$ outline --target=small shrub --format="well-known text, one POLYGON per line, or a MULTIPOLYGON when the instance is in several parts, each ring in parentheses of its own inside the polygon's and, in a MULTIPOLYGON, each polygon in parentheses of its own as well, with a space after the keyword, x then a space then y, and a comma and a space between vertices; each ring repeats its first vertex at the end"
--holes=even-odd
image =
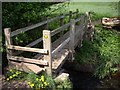
POLYGON ((50 88, 54 88, 54 82, 52 78, 48 76, 46 78, 46 75, 42 74, 40 76, 35 74, 31 72, 31 74, 30 72, 27 76, 27 80, 30 87, 30 88, 39 89, 44 89, 42 90, 50 88))
POLYGON ((110 76, 111 74, 112 73, 113 73, 118 70, 116 67, 117 64, 120 64, 120 38, 117 32, 117 31, 103 29, 102 26, 103 25, 96 25, 96 28, 93 40, 93 42, 86 40, 83 41, 83 47, 79 49, 79 53, 78 51, 76 55, 75 56, 77 57, 75 57, 77 61, 81 64, 88 62, 95 64, 97 68, 96 68, 95 72, 95 76, 98 76, 100 78, 105 78, 106 76, 110 76), (96 58, 93 57, 96 55, 96 58))
POLYGON ((18 70, 14 69, 10 68, 12 69, 8 69, 10 70, 8 71, 7 72, 5 75, 7 81, 14 80, 19 80, 24 77, 24 73, 18 70))
POLYGON ((59 88, 62 89, 67 89, 65 88, 69 89, 67 88, 72 88, 72 87, 71 83, 69 79, 64 80, 63 82, 61 81, 56 81, 55 85, 56 83, 56 88, 59 89, 59 88))

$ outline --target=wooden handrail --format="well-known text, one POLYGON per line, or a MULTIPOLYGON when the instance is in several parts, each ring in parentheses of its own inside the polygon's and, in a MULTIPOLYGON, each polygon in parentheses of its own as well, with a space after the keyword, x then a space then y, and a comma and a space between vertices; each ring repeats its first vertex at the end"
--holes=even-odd
POLYGON ((36 40, 32 42, 25 46, 27 47, 31 47, 37 44, 43 40, 42 36, 41 38, 39 38, 36 40))
POLYGON ((12 45, 8 45, 7 49, 8 47, 8 49, 19 50, 23 51, 36 52, 37 53, 48 54, 48 50, 44 49, 33 48, 27 47, 16 46, 12 45))
MULTIPOLYGON (((32 42, 25 46, 26 47, 31 47, 37 44, 43 40, 42 36, 41 38, 39 38, 36 40, 32 42)), ((17 51, 12 54, 14 55, 18 55, 22 53, 24 51, 17 51)))
POLYGON ((56 48, 56 49, 52 51, 52 55, 56 53, 62 49, 70 40, 70 37, 68 38, 56 48))
POLYGON ((51 36, 52 36, 62 31, 63 28, 66 28, 71 24, 69 23, 66 24, 58 28, 53 30, 52 32, 51 30, 51 36))
POLYGON ((83 18, 84 15, 81 15, 79 19, 78 17, 75 21, 75 23, 79 21, 83 18))
MULTIPOLYGON (((39 23, 29 26, 19 29, 16 30, 12 32, 11 33, 10 37, 12 37, 16 35, 22 33, 20 32, 25 32, 30 30, 41 26, 47 23, 49 23, 55 20, 63 18, 66 16, 70 15, 69 14, 65 14, 65 15, 55 17, 51 19, 43 21, 39 23)), ((78 12, 76 12, 71 13, 74 14, 78 12)))
POLYGON ((15 61, 21 61, 31 63, 43 65, 48 65, 48 61, 42 60, 33 59, 27 58, 16 56, 7 56, 7 58, 15 61))

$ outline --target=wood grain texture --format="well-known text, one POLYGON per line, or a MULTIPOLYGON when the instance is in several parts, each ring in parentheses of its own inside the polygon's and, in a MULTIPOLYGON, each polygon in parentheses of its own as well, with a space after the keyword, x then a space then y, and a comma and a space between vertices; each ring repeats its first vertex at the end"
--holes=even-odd
POLYGON ((44 49, 47 49, 48 50, 48 54, 46 55, 44 55, 44 60, 48 61, 49 65, 47 69, 45 70, 47 70, 47 74, 51 76, 52 76, 52 53, 51 40, 51 32, 48 30, 43 30, 43 45, 44 49))
POLYGON ((44 54, 48 54, 48 50, 46 49, 40 49, 36 48, 24 47, 11 45, 8 45, 8 49, 17 50, 26 51, 39 53, 44 54))
POLYGON ((42 65, 48 65, 48 62, 44 60, 40 60, 27 58, 16 56, 8 56, 8 59, 15 61, 19 61, 24 62, 37 64, 42 65))

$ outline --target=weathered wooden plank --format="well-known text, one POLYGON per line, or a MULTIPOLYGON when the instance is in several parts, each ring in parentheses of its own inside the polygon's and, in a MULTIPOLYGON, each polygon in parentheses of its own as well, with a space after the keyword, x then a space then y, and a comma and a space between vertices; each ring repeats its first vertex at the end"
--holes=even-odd
POLYGON ((82 20, 82 19, 84 15, 81 15, 80 17, 75 20, 75 23, 82 20))
POLYGON ((43 65, 48 65, 48 62, 44 60, 40 60, 27 58, 16 56, 8 56, 8 59, 16 61, 20 61, 30 63, 43 65))
POLYGON ((54 50, 63 42, 68 38, 69 38, 69 34, 70 32, 69 31, 67 32, 61 37, 56 40, 52 43, 52 52, 54 50))
POLYGON ((62 49, 59 54, 58 54, 56 58, 53 59, 52 68, 54 70, 57 72, 59 69, 57 68, 59 68, 63 65, 66 60, 67 55, 68 57, 69 51, 68 49, 62 49), (58 69, 58 70, 57 71, 57 69, 58 69))
MULTIPOLYGON (((31 47, 37 44, 42 41, 42 37, 32 42, 25 46, 26 47, 31 47)), ((18 55, 22 53, 24 51, 17 51, 12 54, 14 55, 18 55)))
MULTIPOLYGON (((5 38, 5 43, 7 48, 9 44, 10 46, 12 43, 11 36, 10 38, 11 29, 9 28, 5 28, 4 30, 5 38)), ((7 49, 7 55, 11 55, 12 53, 12 51, 7 49)))
POLYGON ((52 36, 62 31, 63 28, 66 28, 71 24, 69 23, 66 24, 58 28, 53 30, 52 32, 51 30, 51 36, 52 36))
MULTIPOLYGON (((19 29, 15 30, 16 31, 11 32, 11 37, 15 36, 16 35, 22 33, 20 32, 25 32, 30 30, 41 26, 47 23, 49 23, 53 21, 58 19, 63 18, 69 15, 70 14, 66 14, 64 15, 55 17, 51 19, 43 21, 39 23, 29 26, 19 29)), ((73 12, 72 14, 71 12, 71 15, 76 13, 77 12, 73 12)))
MULTIPOLYGON (((48 22, 47 24, 46 22, 45 27, 45 28, 43 29, 48 30, 49 26, 48 22)), ((46 21, 50 20, 48 18, 48 17, 45 17, 46 21)))
POLYGON ((51 41, 51 32, 47 30, 43 30, 43 45, 44 49, 47 49, 48 50, 48 54, 46 55, 44 55, 44 60, 48 61, 49 63, 49 65, 46 70, 47 70, 47 74, 51 76, 52 76, 52 57, 51 50, 52 52, 51 41))
POLYGON ((78 26, 76 29, 75 33, 76 35, 80 33, 82 29, 83 32, 85 27, 86 26, 78 26))
POLYGON ((67 38, 64 42, 59 45, 56 49, 52 51, 52 55, 56 54, 58 52, 67 44, 68 44, 68 43, 70 40, 70 38, 67 38))
POLYGON ((25 63, 23 64, 36 74, 38 74, 43 71, 45 71, 45 68, 43 68, 34 64, 25 63))
POLYGON ((23 51, 36 52, 37 53, 48 54, 48 50, 46 49, 40 49, 36 48, 24 47, 11 45, 8 45, 8 49, 19 50, 23 51))
POLYGON ((13 61, 11 59, 9 67, 12 68, 22 71, 27 72, 27 73, 31 72, 31 70, 23 64, 25 63, 23 62, 21 62, 13 61))
POLYGON ((15 68, 15 69, 23 71, 28 73, 33 72, 37 74, 40 73, 40 72, 45 70, 45 69, 34 64, 27 63, 23 62, 20 62, 10 61, 11 65, 10 66, 11 68, 15 68))
POLYGON ((11 37, 12 37, 22 32, 23 32, 36 28, 41 26, 47 23, 49 23, 55 20, 60 18, 60 16, 57 17, 44 21, 41 22, 30 26, 28 26, 24 28, 18 29, 12 32, 11 33, 11 37))
POLYGON ((75 40, 75 20, 73 19, 71 19, 70 24, 71 22, 70 29, 70 38, 69 49, 72 56, 72 60, 74 60, 74 56, 73 55, 75 51, 74 50, 75 46, 74 48, 75 40))
POLYGON ((32 42, 25 46, 27 47, 31 47, 39 43, 43 40, 42 37, 32 42))
POLYGON ((11 29, 9 28, 5 28, 4 30, 5 38, 5 42, 7 50, 6 52, 7 52, 8 65, 10 65, 10 60, 9 62, 8 56, 11 56, 12 54, 12 50, 8 50, 8 45, 11 45, 12 43, 11 36, 10 38, 11 29))

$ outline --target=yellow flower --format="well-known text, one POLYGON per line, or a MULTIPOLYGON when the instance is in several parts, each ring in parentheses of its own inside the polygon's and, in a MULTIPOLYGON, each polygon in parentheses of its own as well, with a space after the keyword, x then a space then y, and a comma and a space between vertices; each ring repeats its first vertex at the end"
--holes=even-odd
POLYGON ((48 83, 44 82, 44 85, 47 86, 47 84, 48 83))
POLYGON ((9 71, 12 72, 14 70, 10 69, 9 71))
POLYGON ((7 78, 7 81, 9 81, 9 78, 7 78))
POLYGON ((14 77, 10 76, 9 78, 12 79, 14 77))
POLYGON ((36 78, 36 82, 37 81, 40 79, 36 78))
POLYGON ((19 71, 19 74, 23 73, 19 71))
POLYGON ((38 80, 41 81, 41 79, 38 80))
POLYGON ((29 85, 32 83, 28 82, 29 85))
POLYGON ((42 74, 41 79, 41 81, 45 82, 44 81, 44 76, 42 74))
POLYGON ((17 76, 15 75, 17 74, 13 74, 13 77, 17 76))
POLYGON ((19 73, 17 70, 16 74, 18 75, 19 73))
POLYGON ((30 87, 33 88, 34 86, 34 84, 31 84, 30 87))

